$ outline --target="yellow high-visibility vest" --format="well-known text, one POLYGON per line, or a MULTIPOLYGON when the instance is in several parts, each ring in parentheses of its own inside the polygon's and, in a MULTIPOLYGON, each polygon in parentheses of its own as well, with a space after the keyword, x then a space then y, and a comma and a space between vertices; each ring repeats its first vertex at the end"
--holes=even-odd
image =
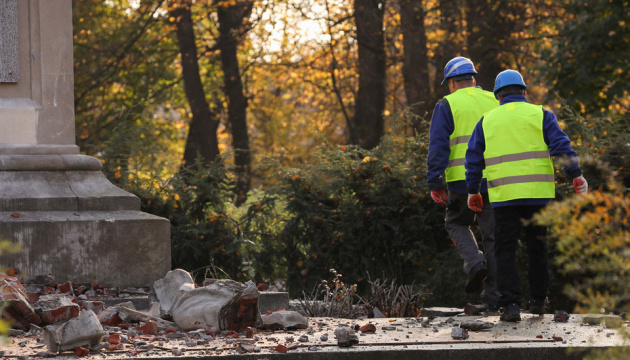
POLYGON ((468 87, 460 89, 445 97, 450 106, 454 121, 454 132, 449 136, 450 149, 449 164, 445 171, 446 182, 449 182, 461 180, 465 180, 465 157, 468 146, 468 141, 477 123, 485 113, 499 106, 499 102, 495 98, 493 93, 474 87, 468 87))
POLYGON ((550 158, 548 145, 544 142, 543 127, 543 110, 541 105, 534 105, 524 102, 512 102, 503 105, 484 115, 482 126, 485 140, 485 150, 484 154, 487 176, 489 198, 491 202, 501 202, 518 199, 549 198, 555 198, 554 171, 553 164, 550 158))

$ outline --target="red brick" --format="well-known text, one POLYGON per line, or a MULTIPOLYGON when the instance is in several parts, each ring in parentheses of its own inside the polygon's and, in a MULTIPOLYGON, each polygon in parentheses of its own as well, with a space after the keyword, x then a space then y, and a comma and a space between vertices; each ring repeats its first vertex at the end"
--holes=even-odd
POLYGON ((118 349, 117 345, 111 344, 112 345, 108 345, 105 349, 107 351, 114 351, 118 349))
POLYGON ((71 293, 73 289, 72 288, 72 282, 69 281, 58 285, 57 289, 62 293, 71 293))
POLYGON ((118 316, 118 311, 114 308, 107 308, 97 314, 97 319, 98 317, 100 323, 104 325, 111 326, 118 326, 122 323, 122 319, 118 316))
POLYGON ((78 357, 85 357, 89 355, 90 353, 91 352, 87 349, 80 346, 75 349, 75 353, 77 356, 78 357))
POLYGON ((140 332, 138 333, 145 334, 156 335, 158 330, 158 327, 156 322, 154 321, 150 321, 145 324, 146 325, 136 327, 136 329, 140 332))
POLYGON ((288 348, 286 346, 278 344, 274 349, 274 351, 282 353, 286 353, 288 350, 288 348))
POLYGON ((267 284, 263 283, 259 283, 257 286, 257 289, 260 291, 264 291, 269 289, 269 286, 267 284))
POLYGON ((372 333, 372 334, 376 332, 376 328, 374 324, 369 323, 360 327, 360 328, 361 333, 372 333))
POLYGON ((121 343, 121 338, 120 334, 116 334, 118 333, 114 334, 110 334, 108 339, 110 344, 115 345, 121 343))

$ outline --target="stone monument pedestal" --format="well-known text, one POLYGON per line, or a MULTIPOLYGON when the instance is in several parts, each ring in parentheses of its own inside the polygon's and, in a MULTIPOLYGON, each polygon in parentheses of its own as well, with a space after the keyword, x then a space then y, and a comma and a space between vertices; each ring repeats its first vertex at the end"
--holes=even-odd
POLYGON ((148 286, 171 270, 169 220, 141 212, 139 198, 112 185, 101 172, 102 164, 98 159, 80 154, 75 142, 72 40, 72 0, 0 0, 0 151, 0 237, 18 244, 20 253, 0 256, 0 266, 19 269, 23 276, 52 274, 57 282, 74 281, 79 283, 96 281, 105 286, 148 286))

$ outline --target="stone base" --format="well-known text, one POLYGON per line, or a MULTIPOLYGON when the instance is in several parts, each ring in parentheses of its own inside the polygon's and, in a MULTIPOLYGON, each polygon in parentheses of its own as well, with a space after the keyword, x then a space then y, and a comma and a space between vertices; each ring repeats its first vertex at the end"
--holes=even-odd
POLYGON ((101 171, 102 165, 98 159, 78 154, 77 146, 32 146, 0 145, 0 237, 18 244, 21 248, 19 253, 0 256, 0 267, 11 267, 20 270, 24 276, 52 274, 58 283, 69 281, 88 283, 95 281, 104 286, 125 287, 139 287, 148 286, 165 275, 171 268, 170 249, 170 221, 140 211, 140 200, 135 196, 118 188, 109 182, 101 171))
POLYGON ((0 212, 0 234, 6 239, 10 239, 21 246, 20 253, 0 256, 0 265, 19 269, 23 276, 46 274, 52 274, 57 282, 74 281, 78 283, 88 283, 96 281, 103 286, 124 287, 128 286, 137 287, 149 286, 169 271, 171 266, 170 251, 170 224, 168 220, 138 211, 92 211, 32 212, 28 211, 16 213, 0 212))

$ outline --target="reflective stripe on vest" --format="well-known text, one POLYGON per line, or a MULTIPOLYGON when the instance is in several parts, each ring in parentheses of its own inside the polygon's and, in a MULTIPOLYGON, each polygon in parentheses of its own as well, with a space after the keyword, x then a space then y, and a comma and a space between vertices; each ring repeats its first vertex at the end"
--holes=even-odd
POLYGON ((469 140, 474 128, 485 112, 489 111, 499 106, 498 102, 494 97, 493 93, 474 87, 468 87, 460 89, 445 97, 449 104, 454 122, 454 131, 449 138, 450 151, 448 167, 445 172, 446 181, 450 182, 454 181, 465 180, 465 156, 469 140))
POLYGON ((491 202, 501 202, 518 199, 549 198, 555 198, 554 169, 549 154, 549 149, 544 140, 543 129, 543 113, 542 106, 529 104, 525 102, 511 102, 503 105, 485 115, 482 125, 484 133, 486 147, 484 155, 487 174, 489 198, 491 202))

